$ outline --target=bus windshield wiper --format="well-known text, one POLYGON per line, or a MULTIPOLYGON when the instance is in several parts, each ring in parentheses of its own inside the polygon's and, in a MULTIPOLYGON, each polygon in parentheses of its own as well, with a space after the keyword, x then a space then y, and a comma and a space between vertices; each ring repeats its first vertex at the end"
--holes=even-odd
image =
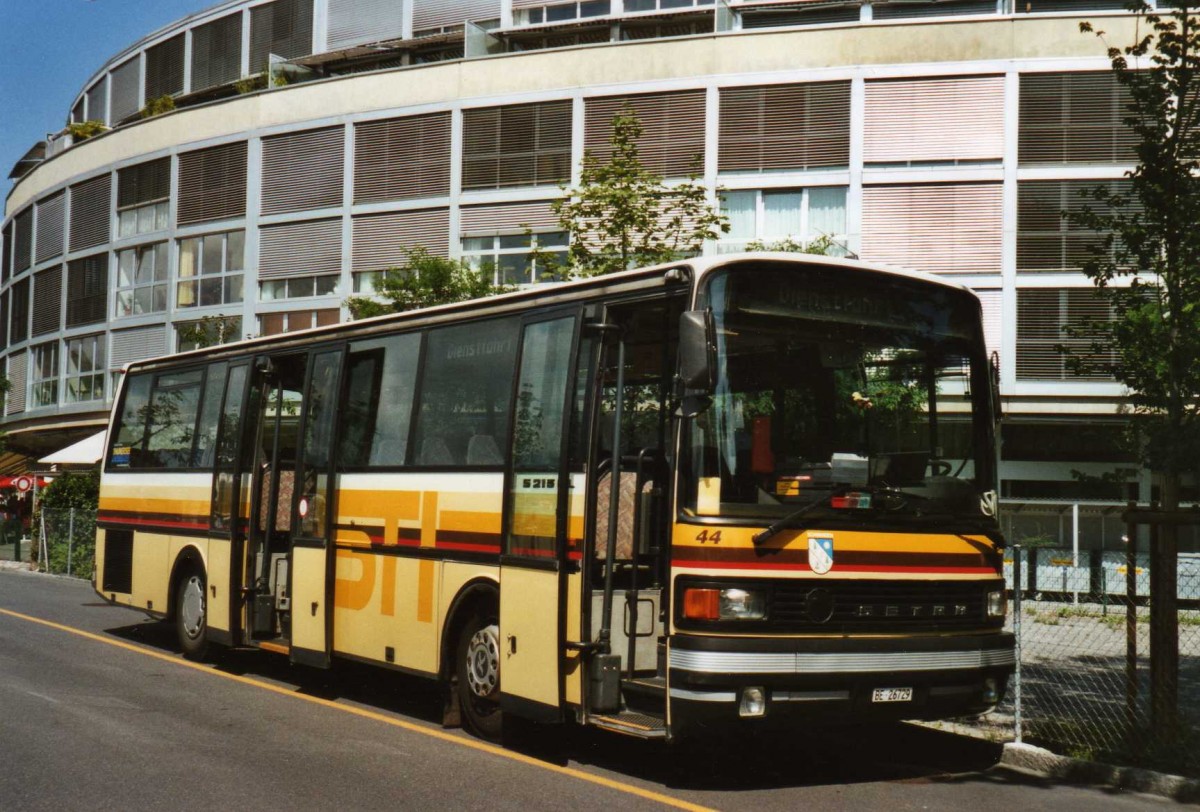
MULTIPOLYGON (((785 529, 792 527, 795 521, 817 508, 831 505, 838 496, 844 497, 856 493, 869 494, 872 498, 877 497, 898 499, 899 503, 874 505, 867 509, 878 507, 888 511, 898 511, 908 506, 909 500, 928 501, 929 497, 890 486, 868 485, 858 485, 841 493, 834 493, 817 501, 804 506, 774 522, 751 538, 754 544, 759 545, 785 529)), ((865 509, 856 505, 854 509, 865 509)))
POLYGON ((833 493, 802 507, 774 522, 759 533, 752 537, 752 541, 756 546, 766 541, 783 530, 791 526, 793 522, 819 507, 828 506, 835 495, 833 493))

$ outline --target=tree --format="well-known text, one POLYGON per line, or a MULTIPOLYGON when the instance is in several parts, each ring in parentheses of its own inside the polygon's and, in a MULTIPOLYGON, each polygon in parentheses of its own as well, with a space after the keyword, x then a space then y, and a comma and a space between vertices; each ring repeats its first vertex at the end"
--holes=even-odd
POLYGON ((512 290, 510 286, 493 284, 490 269, 474 270, 466 261, 448 259, 430 254, 424 247, 415 247, 407 252, 404 264, 384 271, 376 286, 375 293, 388 301, 384 302, 368 297, 350 297, 346 302, 353 319, 359 319, 485 297, 512 290))
POLYGON ((833 238, 826 234, 822 234, 807 242, 802 242, 790 237, 774 242, 765 242, 761 240, 750 241, 746 246, 746 250, 750 252, 771 252, 798 253, 823 256, 831 256, 838 245, 833 238))
MULTIPOLYGON (((1141 17, 1136 42, 1124 47, 1105 46, 1116 79, 1129 95, 1123 122, 1136 136, 1137 167, 1128 173, 1129 191, 1104 186, 1086 193, 1091 202, 1078 214, 1064 214, 1071 222, 1097 233, 1082 269, 1111 307, 1112 319, 1086 324, 1080 332, 1091 338, 1094 350, 1114 349, 1116 359, 1101 365, 1128 389, 1128 411, 1142 439, 1143 461, 1157 476, 1164 511, 1178 510, 1183 475, 1195 470, 1200 448, 1200 238, 1200 180, 1197 176, 1200 154, 1200 90, 1196 87, 1200 65, 1200 29, 1187 0, 1166 16, 1157 14, 1142 0, 1133 0, 1126 8, 1141 17), (1110 284, 1128 278, 1128 286, 1110 284)), ((1152 665, 1152 704, 1154 720, 1171 734, 1176 721, 1178 649, 1175 597, 1177 536, 1174 526, 1162 526, 1151 567, 1159 575, 1152 599, 1152 665)), ((1104 41, 1104 33, 1083 22, 1080 31, 1094 33, 1104 41)))
POLYGON ((240 339, 241 319, 237 317, 218 315, 211 315, 180 326, 178 330, 178 343, 180 347, 189 347, 194 350, 223 344, 240 339))
POLYGON ((572 234, 568 255, 572 275, 595 276, 699 254, 706 240, 712 240, 729 230, 728 219, 712 206, 706 190, 695 171, 686 181, 670 185, 642 164, 637 143, 644 130, 635 112, 627 105, 612 117, 611 156, 605 161, 586 150, 581 163, 580 182, 576 189, 562 188, 568 195, 550 204, 562 228, 572 234))

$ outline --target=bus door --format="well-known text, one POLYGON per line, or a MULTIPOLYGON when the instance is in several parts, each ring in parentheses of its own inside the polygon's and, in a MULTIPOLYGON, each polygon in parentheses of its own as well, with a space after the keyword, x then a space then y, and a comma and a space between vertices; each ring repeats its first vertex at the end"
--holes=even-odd
POLYGON ((342 349, 311 353, 299 352, 258 358, 255 367, 257 393, 252 447, 246 457, 251 466, 250 509, 246 571, 247 614, 251 640, 266 649, 289 652, 294 661, 321 666, 328 664, 330 649, 331 543, 329 539, 329 504, 332 497, 332 448, 342 349))
POLYGON ((511 449, 506 488, 505 527, 500 579, 501 708, 547 722, 561 718, 564 641, 566 544, 570 490, 567 475, 567 429, 572 408, 577 315, 567 314, 524 323, 510 437, 511 449))
MULTIPOLYGON (((664 594, 668 576, 667 500, 673 431, 672 397, 679 318, 685 304, 682 295, 610 305, 603 320, 603 350, 596 380, 597 402, 594 412, 587 510, 590 533, 584 552, 587 575, 584 602, 589 611, 590 638, 593 649, 587 706, 590 713, 604 714, 626 709, 654 715, 665 710, 665 674, 660 669, 659 646, 666 610, 664 594)), ((592 718, 603 726, 616 720, 592 718)))

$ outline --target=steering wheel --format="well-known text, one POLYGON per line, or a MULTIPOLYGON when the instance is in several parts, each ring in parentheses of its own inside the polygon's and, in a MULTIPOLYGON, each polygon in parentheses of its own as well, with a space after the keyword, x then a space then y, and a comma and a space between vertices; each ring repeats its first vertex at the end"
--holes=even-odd
POLYGON ((948 460, 931 460, 930 464, 933 477, 934 476, 945 476, 949 475, 952 469, 952 465, 948 460))

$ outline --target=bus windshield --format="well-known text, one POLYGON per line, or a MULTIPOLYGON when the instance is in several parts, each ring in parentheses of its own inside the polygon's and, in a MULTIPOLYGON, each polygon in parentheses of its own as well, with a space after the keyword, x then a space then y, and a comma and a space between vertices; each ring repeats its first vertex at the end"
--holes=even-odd
POLYGON ((684 429, 685 463, 681 488, 684 515, 775 522, 786 517, 790 525, 878 526, 881 521, 913 524, 982 520, 981 493, 992 487, 991 402, 977 303, 966 293, 908 278, 810 266, 784 268, 765 263, 715 273, 701 293, 700 306, 712 309, 716 343, 715 388, 694 407, 684 429))

